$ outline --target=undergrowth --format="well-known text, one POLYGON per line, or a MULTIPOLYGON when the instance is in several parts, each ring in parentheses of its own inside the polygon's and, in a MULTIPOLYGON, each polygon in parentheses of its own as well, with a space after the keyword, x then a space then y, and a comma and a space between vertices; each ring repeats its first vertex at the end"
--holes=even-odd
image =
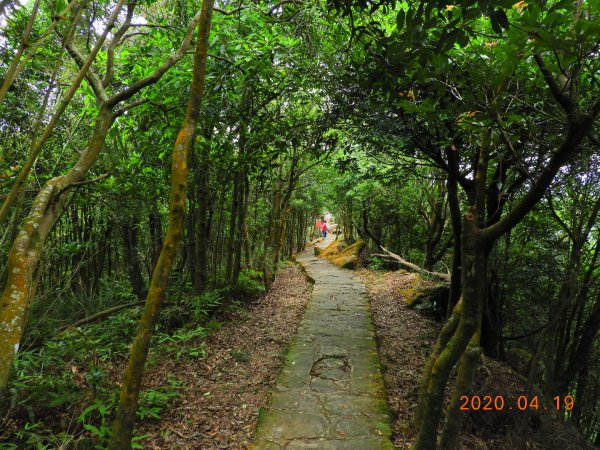
MULTIPOLYGON (((116 313, 103 321, 68 330, 48 338, 37 336, 17 354, 13 367, 13 374, 7 392, 7 398, 0 416, 0 450, 43 449, 89 449, 102 448, 110 434, 110 427, 118 399, 118 384, 141 313, 141 306, 116 313)), ((244 271, 240 276, 240 281, 234 289, 213 290, 194 296, 183 296, 164 307, 154 337, 148 360, 148 368, 158 366, 166 357, 179 362, 187 359, 204 357, 206 353, 204 340, 211 332, 221 328, 220 313, 241 308, 242 303, 234 298, 259 295, 265 290, 256 280, 263 274, 244 271)), ((147 389, 141 392, 137 416, 139 421, 158 420, 171 399, 181 394, 185 387, 179 380, 172 378, 164 385, 147 389)), ((132 442, 132 448, 143 448, 137 442, 145 436, 135 435, 132 442)))

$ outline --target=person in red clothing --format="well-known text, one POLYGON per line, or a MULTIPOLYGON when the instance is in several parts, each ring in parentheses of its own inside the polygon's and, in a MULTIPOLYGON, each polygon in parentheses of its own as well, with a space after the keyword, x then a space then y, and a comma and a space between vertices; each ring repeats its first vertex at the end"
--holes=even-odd
POLYGON ((317 218, 315 226, 317 237, 321 235, 322 231, 322 227, 323 223, 321 219, 322 218, 317 218))
POLYGON ((323 238, 326 238, 328 229, 327 227, 327 223, 325 222, 322 223, 322 227, 321 229, 323 238))

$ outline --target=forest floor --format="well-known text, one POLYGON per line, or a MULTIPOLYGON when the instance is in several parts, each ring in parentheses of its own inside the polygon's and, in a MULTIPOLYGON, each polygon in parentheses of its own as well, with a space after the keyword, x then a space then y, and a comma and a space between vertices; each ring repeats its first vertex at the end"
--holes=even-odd
MULTIPOLYGON (((274 387, 285 362, 286 354, 303 318, 313 287, 299 266, 291 263, 281 269, 270 292, 222 319, 224 325, 206 340, 206 357, 180 363, 167 357, 145 377, 147 388, 165 385, 174 375, 184 387, 184 393, 171 401, 170 414, 164 413, 160 419, 141 423, 137 434, 148 435, 141 443, 148 449, 246 449, 252 441, 259 418, 259 411, 268 406, 269 393, 274 387)), ((393 444, 400 449, 408 449, 415 438, 414 418, 419 378, 426 359, 436 339, 441 323, 426 313, 408 308, 399 291, 415 285, 415 275, 402 271, 388 272, 359 269, 354 272, 364 283, 370 298, 372 317, 391 417, 393 444)), ((461 436, 460 448, 477 450, 546 449, 579 449, 590 448, 575 430, 565 425, 558 416, 534 411, 506 411, 496 412, 471 411, 467 413, 461 436)), ((485 358, 482 366, 477 372, 473 394, 499 396, 513 400, 523 393, 523 380, 505 364, 485 358)))
POLYGON ((255 429, 259 411, 266 403, 267 395, 283 365, 288 344, 296 332, 313 287, 296 264, 289 264, 280 270, 270 292, 256 300, 245 309, 239 310, 224 319, 223 327, 211 335, 206 342, 207 357, 187 361, 183 364, 170 360, 165 360, 154 370, 147 373, 144 380, 151 385, 165 385, 167 378, 175 376, 185 387, 185 393, 174 400, 170 407, 171 414, 163 414, 160 420, 142 423, 137 433, 149 436, 141 442, 147 449, 247 449, 255 429))
MULTIPOLYGON (((423 311, 417 311, 408 307, 399 291, 415 287, 416 275, 405 271, 387 272, 360 269, 356 272, 363 280, 369 293, 373 320, 377 336, 383 376, 392 417, 393 444, 400 449, 408 449, 416 438, 414 422, 417 400, 419 379, 426 360, 431 351, 442 323, 423 311)), ((544 401, 540 392, 534 392, 528 397, 539 396, 539 409, 529 408, 522 412, 508 405, 516 405, 516 400, 524 394, 525 379, 505 363, 484 357, 475 377, 472 395, 498 397, 502 397, 506 402, 506 408, 501 411, 467 411, 465 415, 459 446, 462 450, 499 450, 532 449, 578 450, 594 448, 574 428, 563 421, 544 401)), ((447 401, 452 387, 451 383, 447 390, 447 401)))
POLYGON ((366 285, 370 299, 374 326, 376 331, 382 372, 388 397, 388 401, 392 416, 393 443, 398 448, 407 450, 414 441, 414 419, 419 378, 427 357, 435 341, 440 326, 437 322, 406 306, 399 290, 412 287, 415 281, 415 275, 403 272, 382 272, 365 269, 359 269, 357 273, 366 285))

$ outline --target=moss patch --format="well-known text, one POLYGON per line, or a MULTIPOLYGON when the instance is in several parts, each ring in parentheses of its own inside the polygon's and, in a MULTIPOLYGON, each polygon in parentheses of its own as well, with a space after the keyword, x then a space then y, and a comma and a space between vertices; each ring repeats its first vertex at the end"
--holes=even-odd
POLYGON ((337 257, 346 247, 346 243, 343 241, 334 241, 326 247, 318 256, 322 258, 329 259, 337 257))
POLYGON ((338 266, 342 268, 350 269, 354 269, 357 267, 358 263, 358 257, 355 255, 351 255, 347 256, 340 256, 334 259, 333 262, 338 266))
POLYGON ((359 263, 359 253, 364 249, 366 245, 364 241, 358 241, 348 246, 344 241, 334 241, 324 250, 318 255, 319 257, 330 260, 336 265, 343 268, 354 269, 358 267, 359 263))
POLYGON ((398 292, 402 297, 407 305, 411 306, 416 299, 417 299, 422 292, 423 280, 419 274, 413 274, 414 279, 409 287, 403 288, 398 289, 398 292))

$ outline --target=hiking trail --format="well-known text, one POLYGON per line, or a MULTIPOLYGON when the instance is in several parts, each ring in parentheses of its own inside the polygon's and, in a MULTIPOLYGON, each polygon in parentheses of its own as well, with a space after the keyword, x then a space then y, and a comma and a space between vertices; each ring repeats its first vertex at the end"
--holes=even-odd
MULTIPOLYGON (((392 449, 389 415, 366 288, 361 280, 353 274, 313 255, 313 246, 295 257, 314 281, 314 289, 296 336, 289 349, 285 365, 272 392, 269 406, 261 411, 253 449, 345 449, 368 450, 392 449)), ((315 245, 325 248, 333 240, 331 236, 315 245)))

